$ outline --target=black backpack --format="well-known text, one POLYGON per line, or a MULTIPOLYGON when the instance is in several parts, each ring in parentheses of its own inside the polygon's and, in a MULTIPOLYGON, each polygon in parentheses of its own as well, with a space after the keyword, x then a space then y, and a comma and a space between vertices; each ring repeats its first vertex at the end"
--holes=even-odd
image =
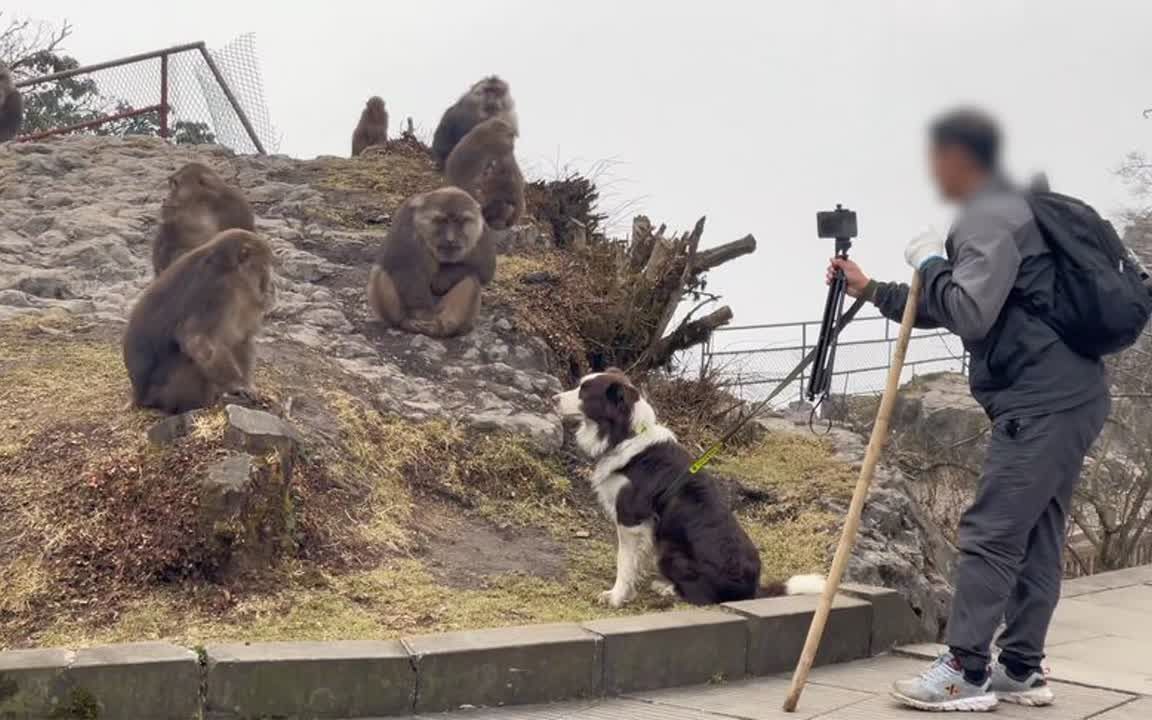
POLYGON ((1123 243, 1114 227, 1089 206, 1078 199, 1045 190, 1028 192, 1028 199, 1038 227, 1054 257, 1056 265, 1053 306, 1045 311, 1045 319, 1074 351, 1090 357, 1099 357, 1123 350, 1136 342, 1152 315, 1152 292, 1147 284, 1149 276, 1137 257, 1123 243))

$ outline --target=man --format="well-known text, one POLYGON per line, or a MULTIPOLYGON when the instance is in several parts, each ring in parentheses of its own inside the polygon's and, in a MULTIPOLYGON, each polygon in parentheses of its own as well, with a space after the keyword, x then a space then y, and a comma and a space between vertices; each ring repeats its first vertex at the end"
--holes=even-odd
MULTIPOLYGON (((1074 353, 1044 321, 1040 308, 1051 306, 1055 266, 1024 196, 1003 180, 998 167, 1000 135, 995 121, 977 110, 957 110, 941 116, 929 127, 931 168, 942 197, 958 206, 958 215, 947 239, 929 232, 914 239, 905 250, 906 261, 920 273, 923 287, 917 314, 917 327, 945 327, 959 336, 970 354, 970 388, 993 422, 978 494, 960 522, 954 600, 948 631, 948 652, 918 677, 895 682, 893 696, 919 710, 992 710, 999 700, 1030 705, 1049 705, 1054 699, 1041 668, 1046 635, 1060 592, 1067 513, 1087 451, 1101 430, 1111 406, 1103 363, 1074 353), (1000 651, 993 665, 989 647, 1002 620, 1007 625, 996 641, 1000 651)), ((854 261, 834 259, 828 277, 838 268, 845 273, 849 295, 872 301, 886 317, 899 320, 908 295, 908 285, 871 281, 854 261)))

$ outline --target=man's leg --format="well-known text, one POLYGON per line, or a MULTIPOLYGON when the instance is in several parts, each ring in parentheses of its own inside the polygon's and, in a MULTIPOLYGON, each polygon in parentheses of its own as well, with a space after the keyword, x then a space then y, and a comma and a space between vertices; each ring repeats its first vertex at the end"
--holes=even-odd
POLYGON ((1064 547, 1068 513, 1080 476, 1084 458, 1102 428, 1110 406, 1106 397, 1064 414, 1065 420, 1057 429, 1065 435, 1064 456, 1051 470, 1061 474, 1061 484, 1057 496, 1051 500, 1030 534, 1027 551, 1017 584, 1008 602, 1005 613, 1006 628, 996 642, 1000 650, 999 664, 993 674, 993 689, 1005 700, 1034 705, 1050 704, 1054 698, 1041 669, 1047 632, 1060 595, 1060 586, 1063 576, 1064 547))
POLYGON ((1084 428, 1075 411, 1012 421, 998 421, 993 429, 986 455, 982 482, 974 502, 963 516, 959 531, 959 548, 952 613, 948 628, 950 652, 921 676, 896 683, 894 693, 899 700, 919 709, 988 709, 996 703, 990 692, 988 670, 991 642, 1017 584, 1033 531, 1052 502, 1064 492, 1070 472, 1078 471, 1084 452, 1076 453, 1068 432, 1061 428, 1070 422, 1084 428))
POLYGON ((1018 581, 1033 529, 1061 489, 1067 474, 1067 457, 1060 447, 1068 438, 1060 429, 1065 413, 995 423, 987 451, 982 481, 974 503, 963 515, 959 530, 959 549, 952 611, 948 627, 948 644, 971 682, 984 678, 990 659, 990 644, 1018 581))

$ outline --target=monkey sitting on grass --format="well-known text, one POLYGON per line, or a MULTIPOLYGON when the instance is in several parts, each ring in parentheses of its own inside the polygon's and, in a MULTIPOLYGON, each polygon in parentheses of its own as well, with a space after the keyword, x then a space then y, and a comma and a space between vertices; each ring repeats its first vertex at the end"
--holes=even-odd
POLYGON ((275 298, 271 275, 272 253, 267 241, 252 232, 233 229, 222 232, 209 242, 181 256, 155 278, 133 307, 123 341, 124 362, 130 376, 134 405, 175 413, 210 406, 224 393, 248 391, 254 352, 254 338, 275 298))

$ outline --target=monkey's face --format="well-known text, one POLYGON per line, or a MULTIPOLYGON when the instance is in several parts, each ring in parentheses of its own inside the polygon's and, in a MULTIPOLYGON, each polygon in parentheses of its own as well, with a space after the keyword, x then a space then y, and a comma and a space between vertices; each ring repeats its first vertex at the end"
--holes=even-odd
POLYGON ((386 107, 384 101, 378 97, 372 97, 367 101, 365 112, 369 118, 379 121, 386 117, 386 107))
POLYGON ((271 247, 265 239, 253 232, 236 229, 231 229, 222 232, 213 239, 211 246, 212 263, 221 270, 227 272, 236 272, 247 279, 251 287, 262 300, 263 307, 271 307, 275 294, 272 278, 273 255, 271 247))
POLYGON ((507 83, 497 76, 491 76, 477 83, 473 88, 472 94, 483 108, 490 113, 504 112, 512 109, 513 103, 509 91, 509 87, 507 83))
POLYGON ((415 205, 414 222, 416 233, 428 249, 442 262, 454 262, 462 260, 475 246, 483 231, 484 225, 479 205, 466 193, 454 188, 446 188, 423 195, 415 205))
POLYGON ((223 188, 223 182, 209 167, 193 163, 183 167, 169 178, 169 194, 164 204, 165 209, 172 210, 191 206, 199 203, 210 202, 220 196, 223 188))

